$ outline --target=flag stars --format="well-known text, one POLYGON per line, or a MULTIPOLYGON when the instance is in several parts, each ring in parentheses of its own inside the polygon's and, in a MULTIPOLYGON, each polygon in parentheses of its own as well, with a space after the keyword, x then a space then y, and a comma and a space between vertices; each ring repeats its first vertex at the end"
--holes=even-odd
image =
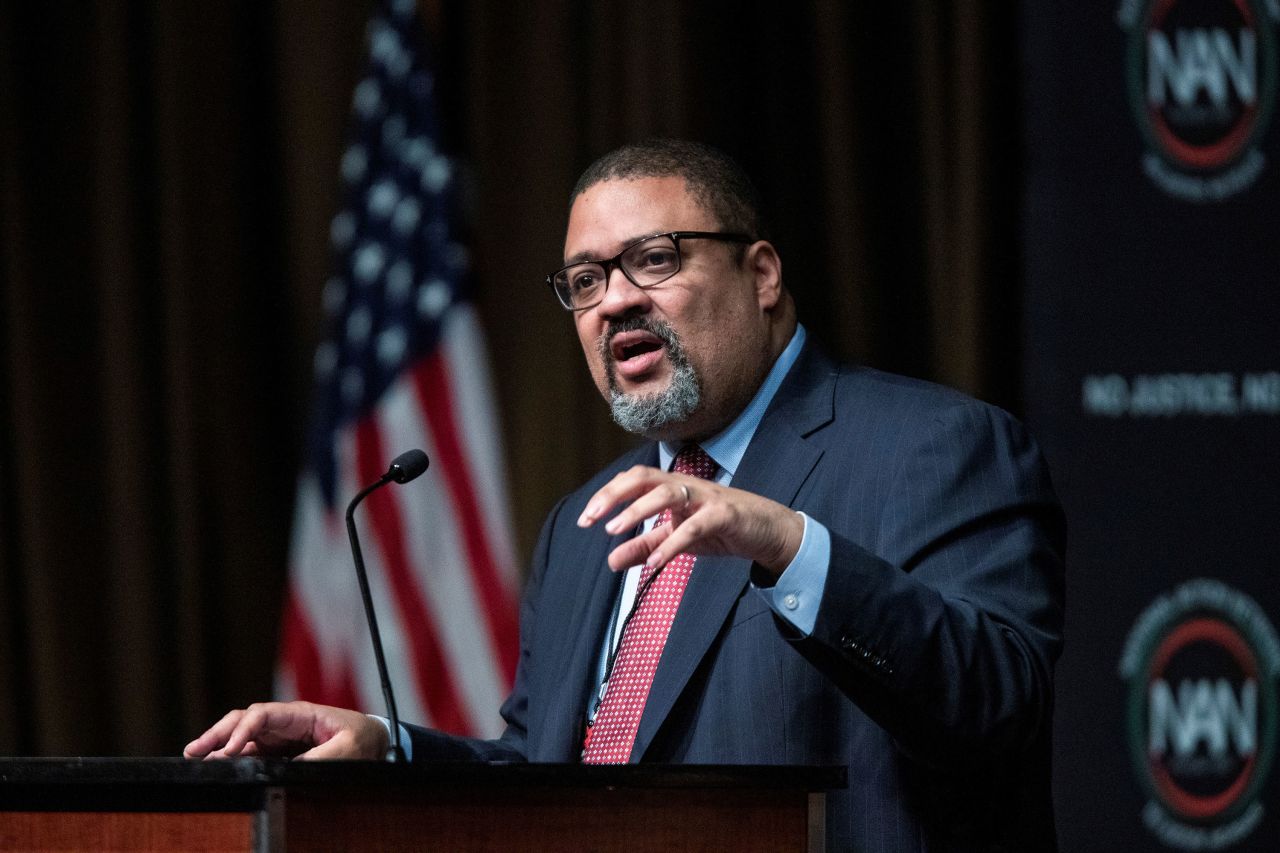
POLYGON ((389 56, 385 64, 388 74, 393 80, 398 81, 403 80, 410 70, 412 65, 412 60, 409 54, 403 48, 399 48, 395 53, 389 56))
POLYGON ((409 197, 401 200, 397 205, 392 218, 392 225, 396 232, 405 237, 411 235, 418 225, 421 219, 421 208, 419 203, 416 199, 409 197))
POLYGON ((398 33, 378 18, 371 25, 369 29, 370 51, 372 59, 384 67, 392 81, 401 81, 409 71, 412 65, 412 58, 401 42, 398 33))
POLYGON ((426 282, 421 288, 418 295, 417 306, 420 315, 425 318, 436 319, 441 316, 451 301, 451 296, 449 288, 446 282, 437 278, 426 282))
POLYGON ((414 137, 404 143, 401 154, 403 160, 420 171, 424 166, 435 155, 434 148, 428 139, 421 137, 414 137))
POLYGON ((378 334, 376 342, 376 351, 379 362, 386 368, 391 368, 400 363, 407 349, 407 336, 403 327, 394 326, 378 334))
POLYGON ((382 273, 386 260, 385 252, 381 245, 376 243, 366 243, 355 253, 354 262, 354 270, 357 280, 364 285, 368 285, 374 282, 382 273))
POLYGON ((452 169, 446 157, 438 155, 430 158, 422 172, 421 186, 432 193, 439 193, 448 183, 452 174, 452 169))
POLYGON ((347 207, 331 221, 329 236, 337 263, 332 277, 324 282, 321 297, 331 328, 326 342, 317 348, 313 368, 326 391, 336 399, 336 408, 326 409, 323 417, 341 420, 377 398, 398 370, 436 340, 454 302, 459 274, 469 264, 465 250, 454 242, 450 192, 458 180, 457 164, 443 153, 432 134, 436 119, 431 99, 435 82, 414 53, 416 18, 414 0, 390 0, 381 15, 374 15, 365 32, 371 62, 355 87, 351 103, 354 132, 338 164, 347 207))
POLYGON ((384 218, 389 217, 400 199, 400 194, 395 185, 391 181, 383 180, 371 187, 367 195, 368 212, 375 217, 384 218))
POLYGON ((385 64, 397 53, 402 51, 396 32, 379 19, 371 25, 369 33, 371 57, 376 61, 385 64))

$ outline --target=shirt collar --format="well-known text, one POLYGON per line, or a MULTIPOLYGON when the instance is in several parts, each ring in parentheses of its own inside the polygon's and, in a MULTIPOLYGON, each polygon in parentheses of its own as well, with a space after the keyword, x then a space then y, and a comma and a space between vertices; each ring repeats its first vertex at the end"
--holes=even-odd
MULTIPOLYGON (((764 414, 786 375, 797 360, 806 338, 806 332, 803 326, 798 324, 791 340, 775 362, 762 385, 746 408, 726 429, 701 444, 702 449, 732 478, 764 414)), ((675 445, 665 441, 659 443, 659 462, 662 470, 669 470, 674 457, 682 445, 675 445)))

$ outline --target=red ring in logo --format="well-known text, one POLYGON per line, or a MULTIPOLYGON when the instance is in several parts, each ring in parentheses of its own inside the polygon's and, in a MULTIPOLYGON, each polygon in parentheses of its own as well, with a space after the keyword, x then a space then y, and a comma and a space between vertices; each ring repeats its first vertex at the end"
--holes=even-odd
MULTIPOLYGON (((1236 157, 1246 145, 1252 135, 1257 119, 1257 106, 1245 106, 1233 129, 1222 139, 1207 145, 1193 145, 1182 140, 1168 125, 1160 109, 1148 108, 1148 116, 1157 139, 1166 152, 1181 162, 1189 166, 1202 169, 1213 169, 1221 167, 1236 157)), ((1157 29, 1176 0, 1159 0, 1152 12, 1150 29, 1157 29)), ((1255 28, 1254 18, 1245 0, 1232 0, 1242 16, 1247 27, 1255 28)))
MULTIPOLYGON (((1210 618, 1197 618, 1183 623, 1165 637, 1154 654, 1149 671, 1148 684, 1163 670, 1175 652, 1194 642, 1203 641, 1214 643, 1228 651, 1240 666, 1247 678, 1257 678, 1257 662, 1250 648, 1237 631, 1221 620, 1210 618)), ((1249 756, 1234 782, 1222 792, 1209 796, 1194 794, 1179 787, 1162 764, 1149 757, 1149 768, 1157 790, 1165 802, 1186 817, 1197 819, 1211 818, 1231 806, 1246 788, 1253 774, 1255 757, 1249 756)))

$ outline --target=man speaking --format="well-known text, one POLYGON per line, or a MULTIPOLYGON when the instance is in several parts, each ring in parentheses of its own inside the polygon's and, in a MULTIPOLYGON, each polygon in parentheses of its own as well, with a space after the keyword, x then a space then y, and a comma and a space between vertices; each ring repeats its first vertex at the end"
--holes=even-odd
MULTIPOLYGON (((562 267, 547 280, 572 317, 591 373, 619 425, 651 440, 557 503, 541 532, 522 606, 520 657, 515 686, 502 711, 508 729, 497 741, 465 740, 409 725, 411 759, 847 765, 850 786, 829 798, 827 837, 831 849, 876 851, 1043 850, 1056 848, 1048 779, 1054 664, 1062 644, 1064 523, 1039 452, 1019 424, 1002 411, 934 385, 831 362, 806 340, 749 180, 721 152, 690 142, 666 140, 625 146, 589 166, 573 192, 562 267)), ((185 748, 189 758, 269 754, 322 758, 380 758, 389 744, 385 723, 352 711, 297 702, 260 704, 231 712, 185 748)))

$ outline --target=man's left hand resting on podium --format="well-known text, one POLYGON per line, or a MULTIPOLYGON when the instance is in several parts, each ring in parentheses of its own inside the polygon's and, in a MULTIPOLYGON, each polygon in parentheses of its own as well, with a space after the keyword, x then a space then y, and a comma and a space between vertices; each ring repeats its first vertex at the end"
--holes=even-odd
POLYGON ((246 709, 233 710, 185 747, 184 756, 188 758, 221 759, 242 756, 264 756, 320 759, 380 760, 389 748, 388 728, 379 720, 355 711, 301 701, 252 704, 246 709))

